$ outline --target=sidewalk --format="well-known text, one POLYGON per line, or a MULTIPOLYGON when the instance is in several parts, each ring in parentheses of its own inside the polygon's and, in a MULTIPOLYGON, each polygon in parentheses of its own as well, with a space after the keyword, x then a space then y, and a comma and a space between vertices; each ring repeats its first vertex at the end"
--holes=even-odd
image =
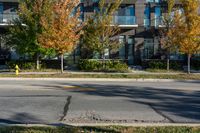
MULTIPOLYGON (((122 73, 110 72, 88 72, 78 71, 66 70, 65 69, 64 74, 74 74, 89 75, 101 75, 103 74, 118 75, 122 74, 127 75, 139 74, 146 75, 172 75, 183 74, 187 74, 185 73, 179 72, 181 73, 175 72, 165 72, 167 73, 160 72, 162 73, 155 72, 139 71, 134 71, 126 73, 122 73)), ((37 74, 39 75, 44 74, 60 74, 59 70, 58 72, 21 72, 18 74, 24 75, 28 75, 28 74, 32 75, 37 74)), ((0 74, 15 74, 15 72, 3 71, 0 70, 0 74)), ((200 74, 200 73, 191 73, 194 74, 200 74)))

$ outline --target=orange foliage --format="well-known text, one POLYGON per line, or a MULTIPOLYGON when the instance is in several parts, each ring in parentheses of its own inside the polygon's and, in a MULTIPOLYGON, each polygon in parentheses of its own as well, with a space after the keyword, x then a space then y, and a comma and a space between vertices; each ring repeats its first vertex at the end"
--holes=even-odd
POLYGON ((200 50, 200 17, 198 13, 199 5, 199 1, 197 0, 192 0, 194 1, 188 0, 182 0, 183 8, 183 13, 182 15, 178 14, 176 16, 176 25, 174 29, 169 33, 175 35, 175 39, 174 41, 178 46, 181 52, 186 54, 191 55, 199 52, 200 50))
POLYGON ((80 37, 81 23, 80 19, 79 21, 80 12, 78 11, 75 12, 77 13, 73 13, 75 9, 78 5, 79 4, 79 0, 57 0, 57 1, 53 3, 52 13, 48 16, 43 17, 41 20, 41 24, 43 28, 42 32, 39 36, 39 41, 41 45, 47 48, 54 48, 59 54, 63 54, 66 52, 71 52, 77 43, 80 37))

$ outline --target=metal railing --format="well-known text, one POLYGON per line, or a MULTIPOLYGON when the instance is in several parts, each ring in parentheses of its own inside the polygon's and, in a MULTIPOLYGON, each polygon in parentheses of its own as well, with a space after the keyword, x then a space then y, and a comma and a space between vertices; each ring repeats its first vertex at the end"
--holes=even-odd
POLYGON ((157 18, 150 20, 152 19, 144 19, 144 25, 145 27, 154 26, 156 27, 163 26, 163 18, 161 17, 157 17, 157 18))
POLYGON ((145 27, 149 27, 150 25, 150 19, 144 19, 144 25, 145 27))
POLYGON ((134 16, 113 16, 113 23, 119 25, 135 25, 136 23, 136 17, 134 16))
POLYGON ((14 19, 18 18, 18 15, 13 13, 14 14, 10 13, 2 13, 4 14, 0 14, 0 23, 11 23, 14 19))

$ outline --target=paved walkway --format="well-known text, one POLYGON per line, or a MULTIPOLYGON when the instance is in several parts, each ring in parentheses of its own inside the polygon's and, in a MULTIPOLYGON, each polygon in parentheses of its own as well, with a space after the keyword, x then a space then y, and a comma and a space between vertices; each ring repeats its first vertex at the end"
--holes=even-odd
MULTIPOLYGON (((128 75, 140 74, 145 75, 174 75, 183 74, 187 74, 185 73, 156 73, 152 72, 138 71, 127 73, 112 73, 96 72, 79 72, 69 71, 65 71, 64 74, 80 74, 85 75, 83 74, 88 75, 102 75, 106 74, 119 75, 121 74, 128 75)), ((60 72, 21 72, 18 74, 25 75, 35 75, 39 74, 37 75, 53 74, 60 74, 60 72)), ((0 74, 15 74, 15 72, 1 72, 0 70, 0 74)), ((200 73, 193 73, 191 74, 196 74, 200 75, 200 73)))
MULTIPOLYGON (((155 72, 139 71, 134 71, 127 73, 121 73, 105 72, 90 72, 74 71, 66 71, 65 69, 64 73, 67 74, 117 74, 115 75, 120 74, 125 74, 129 75, 134 74, 148 74, 146 75, 151 74, 159 75, 162 74, 167 74, 171 75, 178 74, 183 74, 185 73, 172 72, 166 73, 160 72, 162 73, 155 72)), ((21 72, 18 74, 58 74, 61 72, 57 71, 59 72, 21 72)), ((15 72, 11 72, 7 70, 0 70, 0 74, 15 74, 15 72)), ((200 74, 200 73, 192 73, 195 74, 200 74)))

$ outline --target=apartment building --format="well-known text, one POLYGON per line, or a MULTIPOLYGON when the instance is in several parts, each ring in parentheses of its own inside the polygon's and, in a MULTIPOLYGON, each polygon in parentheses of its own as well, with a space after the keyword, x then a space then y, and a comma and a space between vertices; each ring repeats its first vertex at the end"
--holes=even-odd
MULTIPOLYGON (((119 40, 123 45, 119 50, 115 58, 119 58, 127 61, 129 65, 141 63, 141 60, 148 59, 161 58, 159 50, 159 42, 156 36, 156 32, 158 32, 159 28, 163 28, 161 19, 167 8, 166 0, 123 0, 118 10, 115 14, 113 18, 113 23, 118 25, 121 29, 119 34, 117 36, 119 40)), ((0 0, 0 59, 10 58, 8 52, 6 52, 2 37, 6 31, 7 27, 11 25, 12 20, 17 17, 16 13, 18 5, 17 0, 0 0)), ((80 0, 81 13, 81 17, 84 22, 87 18, 97 10, 98 6, 98 0, 80 0)), ((106 0, 107 3, 111 3, 115 2, 115 0, 106 0)))
MULTIPOLYGON (((167 8, 167 4, 166 0, 123 0, 118 10, 115 14, 113 18, 113 23, 117 24, 120 27, 121 31, 119 35, 118 34, 119 41, 123 43, 123 46, 119 49, 118 56, 119 58, 127 61, 130 65, 134 64, 138 64, 143 60, 148 59, 165 58, 161 54, 159 50, 159 46, 160 48, 158 37, 157 39, 156 34, 160 28, 164 28, 162 24, 162 17, 165 12, 166 14, 167 8)), ((83 11, 84 15, 84 19, 88 19, 86 18, 91 15, 98 7, 98 0, 82 0, 83 11)), ((115 2, 115 0, 107 0, 106 3, 111 3, 115 2)), ((176 4, 178 4, 178 1, 176 1, 176 4)), ((179 57, 177 56, 173 56, 177 58, 179 57)))
POLYGON ((4 61, 9 59, 11 55, 10 53, 11 53, 10 49, 9 49, 4 45, 5 43, 4 44, 4 39, 3 39, 8 27, 11 26, 11 21, 16 18, 17 18, 17 14, 16 12, 18 7, 18 3, 17 0, 0 0, 0 65, 4 63, 4 62, 6 62, 4 61))

